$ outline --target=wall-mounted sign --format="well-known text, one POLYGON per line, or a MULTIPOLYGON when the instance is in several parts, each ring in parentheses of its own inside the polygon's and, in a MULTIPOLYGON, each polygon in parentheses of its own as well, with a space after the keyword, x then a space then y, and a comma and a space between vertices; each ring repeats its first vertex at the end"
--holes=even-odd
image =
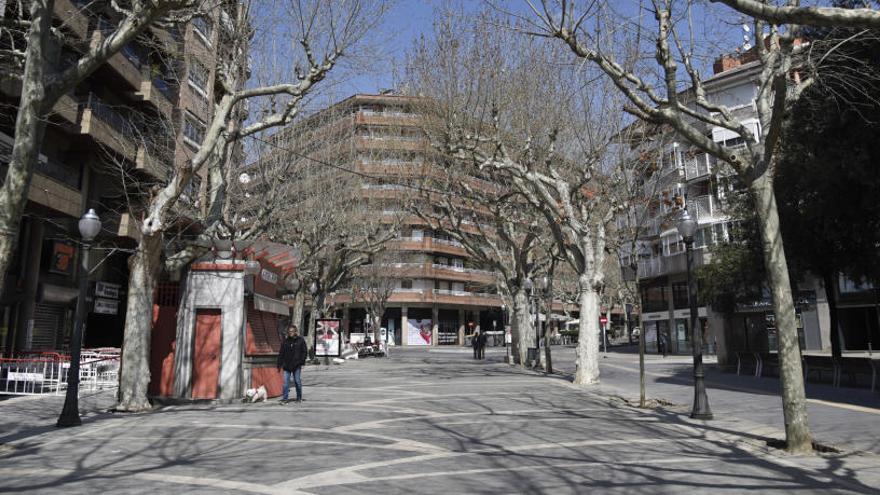
POLYGON ((278 275, 264 268, 261 271, 261 278, 265 281, 272 284, 277 284, 278 280, 278 275))
POLYGON ((64 275, 68 275, 72 274, 73 270, 75 251, 75 246, 61 242, 54 242, 53 245, 52 256, 49 270, 50 272, 64 275))
POLYGON ((118 301, 116 300, 101 298, 96 298, 95 301, 94 312, 98 314, 114 315, 118 314, 118 301))
POLYGON ((118 284, 103 282, 97 282, 95 289, 95 297, 100 297, 112 299, 119 299, 119 292, 122 287, 118 284))

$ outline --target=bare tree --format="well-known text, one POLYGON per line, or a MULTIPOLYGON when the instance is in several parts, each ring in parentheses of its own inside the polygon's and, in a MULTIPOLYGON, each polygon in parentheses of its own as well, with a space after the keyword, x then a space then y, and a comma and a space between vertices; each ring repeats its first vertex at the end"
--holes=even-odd
POLYGON ((831 27, 880 28, 880 12, 870 8, 870 1, 863 1, 864 7, 851 9, 837 7, 801 6, 798 0, 788 0, 782 5, 775 5, 769 2, 754 0, 711 0, 712 2, 721 3, 745 15, 773 24, 810 25, 814 26, 831 27))
POLYGON ((369 262, 356 269, 351 285, 353 303, 362 302, 371 316, 370 324, 373 331, 373 341, 375 345, 381 343, 381 325, 387 303, 393 294, 398 280, 388 275, 388 263, 400 258, 392 251, 382 251, 369 258, 369 262))
POLYGON ((574 1, 529 3, 535 15, 531 29, 535 34, 561 40, 576 56, 602 71, 628 100, 627 111, 642 120, 667 124, 695 147, 715 157, 732 168, 754 197, 764 249, 764 255, 779 333, 780 377, 788 451, 810 452, 811 436, 808 424, 792 294, 773 187, 779 144, 787 108, 812 81, 799 67, 798 59, 802 52, 797 26, 778 24, 789 21, 827 23, 859 20, 868 25, 877 14, 872 11, 852 11, 799 7, 797 2, 789 2, 785 8, 759 2, 730 0, 723 3, 739 8, 744 13, 758 15, 747 24, 754 37, 754 52, 756 58, 754 107, 759 125, 751 126, 743 122, 732 108, 711 97, 698 63, 701 44, 693 23, 693 3, 653 0, 651 5, 656 23, 654 27, 638 25, 633 36, 633 29, 616 29, 618 22, 609 3, 595 2, 580 10, 574 1), (637 43, 650 44, 657 66, 651 69, 647 63, 619 60, 609 39, 630 39, 638 35, 637 43), (741 137, 744 142, 740 148, 714 141, 706 129, 721 129, 741 137))
POLYGON ((456 15, 450 14, 439 24, 435 47, 421 47, 417 55, 438 60, 441 69, 422 75, 417 91, 445 106, 439 117, 444 124, 442 135, 434 139, 446 154, 503 177, 543 218, 562 256, 578 275, 578 297, 580 309, 579 357, 575 383, 590 384, 598 381, 598 344, 599 296, 602 289, 606 241, 605 228, 614 217, 614 205, 605 200, 605 190, 614 184, 601 173, 606 147, 619 125, 613 118, 620 113, 606 91, 589 91, 576 98, 574 89, 581 81, 573 84, 566 67, 556 64, 559 54, 550 47, 513 35, 511 26, 487 12, 469 24, 456 25, 456 15))
MULTIPOLYGON (((609 241, 609 250, 615 254, 618 260, 616 283, 612 282, 607 289, 625 308, 625 328, 628 338, 632 340, 632 330, 629 326, 630 314, 643 315, 643 306, 638 282, 641 258, 649 256, 650 248, 644 240, 669 226, 674 212, 677 212, 677 198, 667 193, 678 186, 677 164, 669 162, 669 154, 665 152, 672 144, 672 135, 666 126, 637 121, 624 134, 629 140, 619 143, 622 147, 621 160, 613 172, 619 179, 616 187, 611 192, 620 206, 609 241), (632 308, 630 312, 626 311, 627 304, 632 308)), ((645 365, 645 345, 643 322, 638 344, 640 386, 639 407, 647 407, 645 365)))
POLYGON ((52 26, 54 0, 35 0, 27 2, 3 2, 13 15, 0 18, 0 39, 4 39, 0 52, 0 81, 21 85, 21 95, 16 114, 14 143, 10 161, 0 193, 0 287, 4 282, 4 278, 12 256, 12 248, 26 201, 28 190, 42 145, 48 116, 57 102, 124 47, 151 26, 163 27, 189 18, 196 13, 199 2, 194 0, 133 1, 123 8, 118 2, 97 2, 81 7, 83 11, 106 9, 120 20, 114 29, 96 43, 82 43, 82 55, 61 59, 61 46, 69 39, 62 28, 52 26))
POLYGON ((480 178, 479 164, 465 157, 461 159, 446 158, 445 168, 438 164, 437 175, 426 180, 422 195, 425 200, 410 205, 411 210, 434 230, 447 235, 462 245, 476 265, 496 273, 498 285, 504 299, 510 303, 512 314, 514 357, 516 363, 525 366, 527 362, 527 350, 537 346, 525 281, 535 277, 538 271, 547 261, 540 249, 542 234, 546 234, 542 220, 520 194, 501 183, 480 178))
POLYGON ((207 179, 201 238, 166 258, 165 267, 174 270, 207 251, 205 240, 217 237, 231 239, 236 233, 224 216, 228 202, 227 191, 230 178, 236 175, 228 170, 236 164, 232 159, 236 144, 246 138, 258 136, 269 129, 291 123, 296 117, 307 98, 338 64, 342 56, 354 50, 357 43, 369 33, 384 12, 384 2, 312 0, 307 2, 292 1, 287 5, 251 10, 249 4, 242 4, 231 28, 236 35, 230 37, 231 46, 227 57, 220 59, 217 68, 219 82, 223 87, 222 95, 216 103, 197 150, 188 160, 176 164, 164 186, 153 192, 146 204, 139 228, 140 243, 130 263, 130 276, 118 410, 139 411, 149 407, 146 394, 149 377, 150 308, 157 275, 162 267, 162 251, 164 235, 173 228, 174 209, 196 175, 201 174, 207 179), (255 117, 241 124, 241 113, 248 107, 255 117), (297 46, 300 51, 278 53, 278 47, 297 46), (256 72, 257 84, 244 84, 252 70, 256 72), (286 58, 289 62, 278 64, 278 58, 286 58), (253 54, 258 66, 251 67, 253 54))

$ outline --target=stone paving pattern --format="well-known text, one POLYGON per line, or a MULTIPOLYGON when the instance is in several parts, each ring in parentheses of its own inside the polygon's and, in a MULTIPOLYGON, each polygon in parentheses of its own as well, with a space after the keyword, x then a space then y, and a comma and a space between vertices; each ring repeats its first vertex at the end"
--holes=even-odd
MULTIPOLYGON (((662 397, 674 404, 648 411, 630 407, 624 399, 634 399, 637 385, 633 355, 613 353, 602 362, 603 384, 579 389, 567 381, 573 350, 559 347, 554 357, 563 374, 550 376, 503 365, 504 349, 490 349, 484 362, 473 361, 468 349, 395 349, 389 359, 367 359, 330 367, 308 367, 303 374, 306 402, 297 405, 277 403, 172 406, 136 416, 100 412, 113 398, 106 394, 85 399, 84 427, 57 431, 53 426, 62 398, 0 400, 0 493, 215 493, 309 494, 604 493, 810 493, 879 493, 880 461, 876 451, 880 408, 868 405, 811 403, 811 413, 836 415, 844 436, 826 435, 845 450, 841 454, 801 457, 788 455, 766 446, 766 437, 781 434, 771 409, 780 400, 768 392, 772 379, 738 383, 746 377, 710 372, 709 393, 716 420, 704 423, 686 418, 690 399, 686 359, 650 357, 650 397, 662 397), (873 438, 853 447, 844 437, 856 437, 873 424, 873 438), (727 389, 713 388, 713 382, 724 383, 727 389)), ((812 420, 822 431, 824 420, 812 420)))

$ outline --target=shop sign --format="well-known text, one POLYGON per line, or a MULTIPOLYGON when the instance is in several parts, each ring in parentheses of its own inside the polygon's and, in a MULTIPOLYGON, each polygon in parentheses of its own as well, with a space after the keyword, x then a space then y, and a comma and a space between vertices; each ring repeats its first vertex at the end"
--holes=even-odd
POLYGON ((261 279, 271 284, 277 284, 278 280, 278 275, 264 268, 261 271, 261 279))
POLYGON ((118 314, 118 301, 116 300, 101 298, 96 298, 95 301, 94 312, 98 314, 114 315, 118 314))
POLYGON ((118 284, 103 282, 97 282, 95 289, 95 296, 97 297, 113 299, 119 299, 119 293, 121 288, 122 287, 118 284))
POLYGON ((50 272, 65 275, 71 275, 73 270, 75 251, 75 247, 69 244, 61 242, 53 242, 53 248, 51 262, 49 269, 50 272))

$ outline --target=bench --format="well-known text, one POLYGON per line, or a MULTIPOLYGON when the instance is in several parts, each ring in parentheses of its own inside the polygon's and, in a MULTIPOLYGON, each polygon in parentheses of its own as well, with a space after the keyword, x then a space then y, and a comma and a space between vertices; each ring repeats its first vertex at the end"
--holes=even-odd
POLYGON ((817 380, 822 382, 822 373, 827 371, 831 373, 833 386, 838 386, 840 369, 839 364, 836 359, 829 356, 819 356, 803 355, 803 369, 805 382, 809 379, 809 374, 815 372, 817 375, 817 380))
POLYGON ((737 362, 737 375, 741 374, 745 366, 754 366, 752 374, 757 377, 760 376, 760 356, 758 353, 750 352, 736 352, 737 362))
POLYGON ((778 376, 779 372, 779 356, 775 353, 761 353, 757 354, 758 364, 758 369, 756 372, 756 376, 778 376), (765 370, 775 371, 775 373, 765 374, 765 370))
POLYGON ((880 360, 868 358, 850 357, 843 357, 839 362, 839 367, 835 386, 839 387, 842 373, 850 377, 849 383, 853 385, 858 385, 857 377, 860 375, 871 376, 871 391, 873 392, 876 386, 878 366, 880 368, 880 360))

